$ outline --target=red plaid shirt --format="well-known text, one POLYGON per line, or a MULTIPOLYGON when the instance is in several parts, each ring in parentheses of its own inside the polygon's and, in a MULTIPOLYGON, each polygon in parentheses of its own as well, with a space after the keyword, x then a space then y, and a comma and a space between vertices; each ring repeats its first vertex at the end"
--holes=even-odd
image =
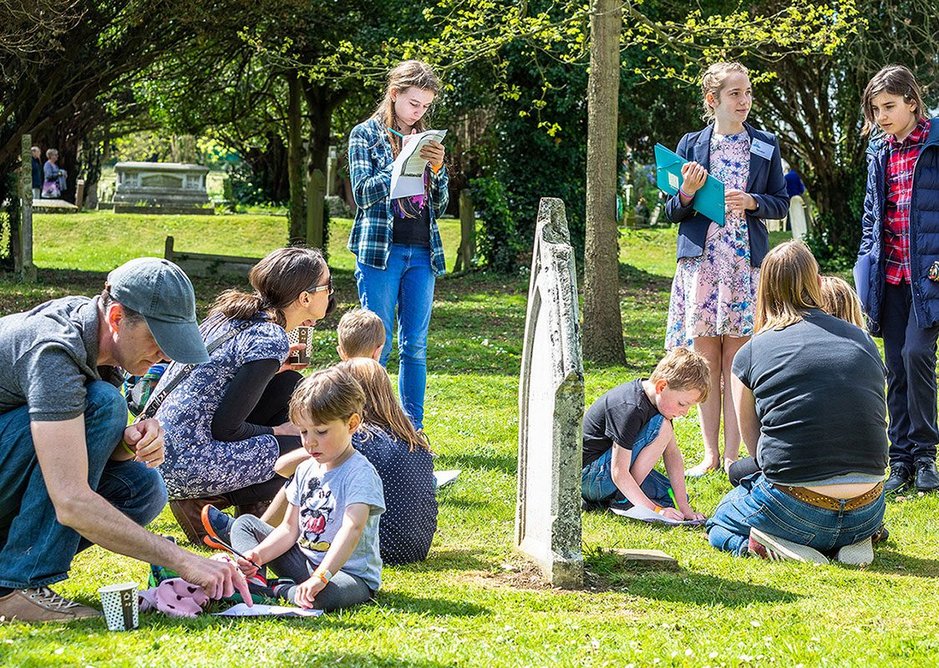
POLYGON ((884 247, 886 282, 895 285, 910 282, 910 255, 909 251, 910 217, 910 207, 913 183, 914 167, 927 139, 930 127, 928 120, 922 119, 903 141, 898 142, 893 135, 888 138, 889 152, 886 169, 886 187, 884 229, 884 247))

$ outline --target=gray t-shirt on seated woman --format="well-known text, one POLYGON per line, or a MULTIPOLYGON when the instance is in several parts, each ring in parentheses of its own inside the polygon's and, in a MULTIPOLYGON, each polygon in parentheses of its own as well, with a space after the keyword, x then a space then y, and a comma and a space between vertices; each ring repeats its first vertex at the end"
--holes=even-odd
POLYGON ((754 393, 756 413, 762 425, 756 459, 770 482, 798 485, 825 480, 848 474, 883 477, 888 461, 888 445, 886 433, 885 370, 876 346, 867 333, 849 323, 818 310, 810 310, 802 321, 780 330, 765 331, 755 336, 737 352, 733 364, 733 374, 754 393))

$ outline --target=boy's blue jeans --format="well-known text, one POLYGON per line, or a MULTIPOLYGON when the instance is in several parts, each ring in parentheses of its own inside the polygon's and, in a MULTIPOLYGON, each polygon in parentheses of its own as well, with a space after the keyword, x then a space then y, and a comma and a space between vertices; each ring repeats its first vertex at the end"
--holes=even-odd
MULTIPOLYGON (((601 456, 601 457, 582 469, 582 497, 589 501, 604 501, 612 498, 618 491, 612 477, 612 447, 601 456)), ((667 477, 654 469, 644 480, 638 481, 642 490, 650 500, 662 507, 675 507, 668 493, 670 483, 667 477)), ((663 416, 656 415, 641 429, 631 450, 633 461, 643 449, 656 439, 664 420, 663 416)))
MULTIPOLYGON (((75 554, 91 544, 74 531, 59 523, 37 460, 31 434, 28 407, 23 406, 0 415, 0 587, 20 589, 48 585, 65 579, 75 554)), ((144 525, 156 517, 166 504, 167 493, 159 472, 135 461, 113 462, 109 459, 123 435, 128 415, 126 401, 115 387, 104 381, 93 381, 86 386, 85 434, 88 459, 88 483, 94 490, 136 523, 144 525)))
POLYGON ((391 352, 394 327, 397 321, 399 356, 399 394, 404 409, 417 429, 423 428, 424 404, 426 385, 426 359, 427 337, 431 316, 435 279, 432 269, 430 248, 426 246, 392 244, 385 270, 357 263, 355 273, 361 306, 378 314, 384 324, 386 338, 380 361, 385 366, 391 352))
POLYGON ((807 545, 821 552, 829 552, 872 536, 882 524, 885 507, 883 494, 873 502, 850 511, 836 511, 819 508, 796 499, 777 489, 759 472, 742 479, 739 486, 727 493, 705 525, 712 547, 742 556, 747 553, 750 529, 754 527, 769 534, 803 545, 807 545))

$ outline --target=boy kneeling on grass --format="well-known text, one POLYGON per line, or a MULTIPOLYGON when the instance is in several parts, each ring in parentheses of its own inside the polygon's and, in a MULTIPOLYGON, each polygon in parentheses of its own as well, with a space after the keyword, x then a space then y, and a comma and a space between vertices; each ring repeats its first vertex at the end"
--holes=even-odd
POLYGON ((303 447, 312 456, 299 465, 286 493, 289 505, 283 520, 276 529, 252 515, 240 515, 231 527, 231 545, 245 557, 238 560, 238 565, 249 580, 256 575, 259 567, 269 564, 279 576, 293 580, 297 585, 276 588, 277 595, 305 608, 328 610, 348 607, 371 600, 380 585, 382 562, 379 552, 379 516, 385 510, 382 483, 373 465, 352 446, 352 435, 360 426, 365 397, 360 385, 347 371, 334 367, 313 374, 299 385, 290 402, 290 419, 300 430, 303 447))
POLYGON ((675 521, 704 519, 703 515, 694 511, 688 502, 684 479, 684 462, 676 442, 671 420, 686 415, 691 406, 706 400, 709 386, 709 369, 704 357, 689 349, 675 348, 660 361, 649 379, 639 379, 616 387, 597 399, 586 412, 583 422, 583 448, 582 493, 585 508, 609 507, 614 510, 640 506, 675 521), (668 477, 652 469, 659 459, 663 460, 668 477))

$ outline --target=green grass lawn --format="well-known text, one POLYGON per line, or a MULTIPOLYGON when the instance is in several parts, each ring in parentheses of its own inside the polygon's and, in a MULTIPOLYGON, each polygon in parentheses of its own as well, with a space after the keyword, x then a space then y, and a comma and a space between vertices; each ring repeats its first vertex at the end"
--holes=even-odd
MULTIPOLYGON (((887 521, 891 536, 868 569, 741 560, 710 549, 703 531, 649 527, 604 514, 585 514, 582 525, 589 586, 577 593, 547 588, 513 547, 516 482, 517 389, 528 278, 475 273, 439 281, 428 350, 429 379, 426 425, 441 468, 462 468, 460 480, 440 493, 440 527, 428 562, 386 570, 377 603, 313 620, 230 621, 209 617, 180 621, 149 614, 135 633, 108 633, 100 620, 55 626, 0 625, 0 665, 279 666, 283 665, 444 666, 733 666, 746 665, 931 666, 939 654, 934 612, 939 608, 939 496, 913 497, 888 505, 887 521), (679 571, 645 571, 626 568, 603 551, 608 548, 662 549, 679 559, 679 571)), ((36 257, 42 283, 32 288, 0 281, 0 314, 69 292, 95 293, 109 268, 139 254, 161 254, 166 233, 175 235, 178 249, 259 256, 284 240, 286 220, 271 216, 151 217, 81 214, 36 218, 36 257)), ((621 297, 628 368, 586 368, 588 402, 613 385, 649 371, 662 352, 669 285, 674 266, 675 230, 667 228, 626 232, 622 238, 621 297)), ((56 589, 84 603, 96 604, 96 589, 104 583, 146 579, 146 565, 94 548, 76 558, 71 578, 56 589)), ((349 221, 335 221, 330 247, 341 310, 356 302, 351 255, 343 249, 349 221)), ((710 513, 730 486, 714 474, 689 484, 694 507, 710 513)), ((321 366, 334 362, 336 314, 317 329, 313 356, 321 366)), ((702 446, 693 415, 676 422, 680 443, 688 460, 697 460, 702 446)), ((202 310, 225 281, 196 281, 202 310)), ((457 223, 444 223, 449 267, 459 238, 457 223)), ((183 538, 167 510, 151 528, 183 538)))

